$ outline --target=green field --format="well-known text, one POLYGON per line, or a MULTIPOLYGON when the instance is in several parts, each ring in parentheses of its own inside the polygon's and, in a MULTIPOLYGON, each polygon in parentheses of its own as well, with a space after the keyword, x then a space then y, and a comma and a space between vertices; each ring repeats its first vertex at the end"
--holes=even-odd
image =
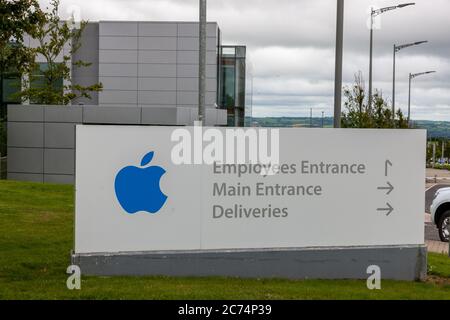
POLYGON ((432 277, 424 283, 416 283, 389 281, 382 281, 382 291, 368 291, 365 281, 322 281, 250 280, 223 278, 210 278, 120 277, 82 277, 82 287, 80 291, 69 291, 66 287, 66 269, 69 264, 69 254, 73 246, 73 187, 4 181, 0 181, 0 299, 446 299, 450 299, 450 259, 446 256, 429 254, 429 263, 432 277))

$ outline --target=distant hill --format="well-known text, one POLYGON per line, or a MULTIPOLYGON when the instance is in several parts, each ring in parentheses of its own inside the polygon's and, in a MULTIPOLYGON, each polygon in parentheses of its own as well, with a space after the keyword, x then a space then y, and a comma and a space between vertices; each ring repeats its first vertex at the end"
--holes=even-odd
MULTIPOLYGON (((265 118, 252 118, 252 122, 256 125, 263 127, 279 127, 283 128, 302 127, 307 128, 311 127, 311 119, 308 117, 269 117, 265 118)), ((436 121, 414 121, 414 128, 427 129, 429 138, 445 138, 450 139, 450 122, 436 121)), ((322 118, 312 118, 312 128, 322 128, 322 118)), ((323 118, 323 125, 325 128, 329 128, 333 127, 333 118, 323 118)))

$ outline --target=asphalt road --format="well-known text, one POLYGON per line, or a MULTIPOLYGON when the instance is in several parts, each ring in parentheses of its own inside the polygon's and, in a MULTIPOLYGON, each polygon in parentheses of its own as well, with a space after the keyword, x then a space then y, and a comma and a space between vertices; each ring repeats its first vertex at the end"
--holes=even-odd
MULTIPOLYGON (((442 188, 450 187, 450 185, 437 185, 426 191, 425 196, 425 201, 426 205, 425 209, 426 213, 430 213, 430 207, 433 200, 434 195, 436 191, 442 188)), ((428 240, 440 241, 438 234, 437 229, 435 225, 431 223, 426 223, 425 228, 425 239, 428 240)))

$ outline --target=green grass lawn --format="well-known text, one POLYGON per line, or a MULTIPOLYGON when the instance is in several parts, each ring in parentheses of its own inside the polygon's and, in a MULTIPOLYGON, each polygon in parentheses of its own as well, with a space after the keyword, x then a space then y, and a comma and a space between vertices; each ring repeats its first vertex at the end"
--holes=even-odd
POLYGON ((66 287, 66 276, 65 271, 69 264, 69 254, 73 246, 74 194, 73 187, 4 181, 0 181, 0 299, 450 299, 450 259, 442 255, 429 254, 429 267, 432 276, 427 282, 418 283, 383 281, 381 291, 368 291, 365 281, 329 281, 247 280, 232 278, 176 278, 154 277, 82 277, 82 287, 80 291, 69 291, 66 287))

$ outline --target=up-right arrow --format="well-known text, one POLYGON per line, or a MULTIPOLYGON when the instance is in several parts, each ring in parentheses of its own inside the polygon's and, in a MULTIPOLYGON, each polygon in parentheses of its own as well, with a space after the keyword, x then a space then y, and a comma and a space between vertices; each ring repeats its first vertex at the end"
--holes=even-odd
POLYGON ((388 171, 389 167, 392 167, 393 165, 391 161, 390 160, 386 160, 385 163, 385 177, 388 177, 388 171))
POLYGON ((385 204, 387 205, 387 208, 378 208, 377 211, 387 211, 386 217, 387 216, 389 216, 394 210, 394 209, 389 203, 385 204))

